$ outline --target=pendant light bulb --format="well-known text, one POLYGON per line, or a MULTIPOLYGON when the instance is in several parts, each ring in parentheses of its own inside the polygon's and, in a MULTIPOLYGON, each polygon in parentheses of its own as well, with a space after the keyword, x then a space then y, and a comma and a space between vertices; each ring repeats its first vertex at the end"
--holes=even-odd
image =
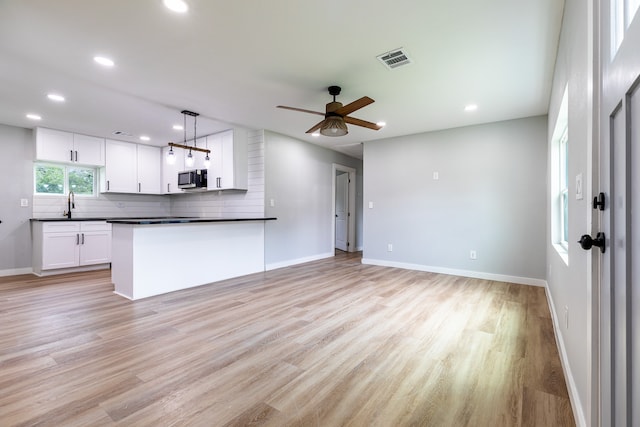
POLYGON ((211 160, 208 153, 207 153, 204 159, 204 166, 207 170, 209 168, 211 164, 211 160))
POLYGON ((166 156, 166 163, 170 165, 174 165, 176 162, 176 157, 174 152, 173 151, 173 147, 170 147, 170 149, 166 156))
POLYGON ((192 167, 194 164, 194 158, 190 149, 189 152, 185 160, 185 165, 188 167, 192 167))

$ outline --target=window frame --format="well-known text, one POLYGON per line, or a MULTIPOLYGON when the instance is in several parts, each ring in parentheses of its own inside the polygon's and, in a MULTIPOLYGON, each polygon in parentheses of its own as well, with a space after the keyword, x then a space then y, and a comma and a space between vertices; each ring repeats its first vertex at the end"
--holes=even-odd
POLYGON ((565 125, 559 140, 558 145, 559 152, 558 155, 559 162, 558 199, 559 230, 558 235, 558 242, 564 249, 568 251, 568 223, 569 201, 569 188, 568 161, 569 151, 568 130, 568 126, 565 125))
POLYGON ((92 192, 91 194, 83 193, 74 193, 74 197, 89 198, 93 198, 98 197, 98 168, 90 166, 71 165, 48 162, 34 162, 33 169, 33 195, 41 197, 67 197, 71 190, 71 185, 69 180, 70 170, 73 169, 80 169, 91 170, 93 173, 92 192), (37 191, 37 169, 39 166, 59 168, 63 170, 63 186, 62 193, 43 193, 37 191))

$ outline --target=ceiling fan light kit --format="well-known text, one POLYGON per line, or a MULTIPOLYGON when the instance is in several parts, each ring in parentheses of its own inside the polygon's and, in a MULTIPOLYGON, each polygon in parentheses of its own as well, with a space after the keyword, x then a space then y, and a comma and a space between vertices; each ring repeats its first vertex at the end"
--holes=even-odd
POLYGON ((333 96, 333 101, 326 104, 325 113, 293 107, 283 106, 276 106, 279 108, 319 115, 323 115, 325 118, 305 132, 313 134, 319 130, 320 134, 332 137, 343 136, 349 133, 346 124, 347 123, 375 130, 379 130, 383 127, 374 123, 348 116, 349 114, 374 102, 374 100, 365 96, 345 106, 341 103, 336 101, 336 96, 340 94, 341 90, 340 86, 331 86, 328 88, 329 94, 333 96))

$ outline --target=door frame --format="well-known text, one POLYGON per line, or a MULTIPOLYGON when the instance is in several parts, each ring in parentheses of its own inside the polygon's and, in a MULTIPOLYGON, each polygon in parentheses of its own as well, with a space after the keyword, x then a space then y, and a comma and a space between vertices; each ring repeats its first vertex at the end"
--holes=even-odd
POLYGON ((332 225, 332 235, 331 240, 332 244, 331 248, 332 252, 335 252, 335 235, 336 229, 335 212, 336 206, 335 202, 336 194, 336 173, 339 171, 349 173, 348 198, 347 243, 348 241, 347 251, 352 252, 356 251, 355 237, 356 197, 356 169, 341 164, 333 163, 332 166, 332 207, 331 211, 332 225))

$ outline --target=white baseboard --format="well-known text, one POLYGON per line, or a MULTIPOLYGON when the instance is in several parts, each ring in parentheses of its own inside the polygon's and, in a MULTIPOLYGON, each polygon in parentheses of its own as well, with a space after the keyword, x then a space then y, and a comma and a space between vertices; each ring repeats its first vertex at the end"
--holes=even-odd
POLYGON ((273 263, 269 263, 265 265, 265 271, 268 271, 276 269, 304 263, 314 261, 331 257, 335 256, 335 252, 328 252, 330 253, 319 254, 307 257, 300 258, 296 259, 273 263))
POLYGON ((564 340, 560 326, 561 324, 558 317, 552 295, 547 284, 545 287, 546 290, 547 300, 551 314, 557 347, 558 347, 562 366, 567 385, 568 392, 575 420, 578 427, 587 427, 584 409, 579 396, 564 344, 564 340))
POLYGON ((30 267, 25 267, 27 268, 10 269, 0 270, 0 277, 10 276, 17 275, 32 274, 34 270, 30 267))
POLYGON ((466 277, 497 281, 520 284, 543 287, 546 287, 546 281, 542 279, 531 278, 498 274, 465 270, 445 268, 441 267, 428 266, 419 264, 403 263, 390 261, 362 258, 362 264, 366 264, 391 267, 436 273, 466 277))

